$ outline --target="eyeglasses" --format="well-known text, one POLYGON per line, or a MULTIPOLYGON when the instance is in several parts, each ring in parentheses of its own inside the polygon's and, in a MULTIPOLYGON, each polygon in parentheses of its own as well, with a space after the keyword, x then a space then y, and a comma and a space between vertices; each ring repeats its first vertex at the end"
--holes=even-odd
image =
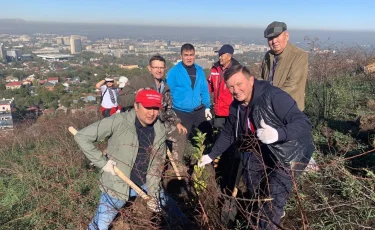
POLYGON ((163 70, 167 68, 165 67, 155 67, 151 66, 152 69, 163 70))

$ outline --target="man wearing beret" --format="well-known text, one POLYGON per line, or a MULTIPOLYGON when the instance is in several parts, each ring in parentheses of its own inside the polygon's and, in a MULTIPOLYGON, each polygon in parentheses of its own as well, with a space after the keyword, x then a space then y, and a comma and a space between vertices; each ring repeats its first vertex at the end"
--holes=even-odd
MULTIPOLYGON (((264 32, 264 37, 267 38, 270 49, 266 54, 262 63, 261 78, 271 83, 271 85, 278 87, 288 93, 296 101, 298 108, 302 111, 304 111, 305 105, 305 92, 308 70, 308 54, 301 49, 289 43, 289 33, 287 30, 287 25, 283 22, 275 21, 268 25, 264 32)), ((319 169, 314 159, 312 157, 306 170, 314 169, 315 171, 319 169)))
POLYGON ((289 33, 287 30, 287 25, 283 22, 274 21, 264 30, 264 37, 267 38, 270 49, 266 54, 262 63, 261 74, 261 78, 271 83, 272 85, 280 88, 292 96, 292 97, 297 103, 298 107, 302 112, 304 109, 305 90, 308 70, 308 54, 299 48, 289 43, 289 33))
POLYGON ((88 159, 96 166, 101 169, 100 176, 100 188, 102 192, 99 205, 93 220, 89 225, 89 229, 107 229, 117 214, 119 210, 126 202, 129 198, 137 195, 136 192, 117 176, 114 170, 114 165, 144 191, 153 198, 147 202, 148 208, 152 211, 159 212, 160 208, 168 206, 168 213, 170 217, 183 217, 183 215, 176 206, 175 202, 166 195, 160 185, 161 177, 166 157, 165 132, 165 126, 157 119, 159 110, 162 106, 162 95, 154 90, 145 90, 138 92, 135 98, 134 109, 123 113, 118 113, 94 123, 79 131, 74 138, 88 159), (108 138, 107 156, 108 160, 103 156, 101 151, 95 147, 94 142, 107 139, 108 138))

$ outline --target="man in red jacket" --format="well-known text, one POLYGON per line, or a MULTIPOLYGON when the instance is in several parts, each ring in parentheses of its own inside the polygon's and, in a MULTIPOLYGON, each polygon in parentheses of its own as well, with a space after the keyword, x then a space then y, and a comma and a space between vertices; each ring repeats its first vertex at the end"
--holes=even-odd
MULTIPOLYGON (((213 93, 214 99, 214 114, 215 112, 214 124, 213 126, 221 131, 229 116, 229 109, 231 104, 234 99, 225 83, 224 78, 224 72, 232 66, 238 65, 240 63, 233 58, 234 48, 230 45, 225 43, 217 52, 219 57, 219 61, 217 61, 211 69, 210 75, 208 79, 208 85, 210 93, 213 93)), ((221 157, 221 161, 219 163, 219 158, 215 160, 216 175, 218 179, 220 186, 224 192, 227 191, 227 188, 231 190, 234 188, 235 177, 235 173, 232 173, 234 168, 238 167, 239 161, 236 156, 233 155, 234 151, 233 148, 229 148, 221 157)))
POLYGON ((227 87, 223 78, 225 71, 232 66, 240 64, 239 62, 232 57, 234 52, 234 50, 232 46, 228 44, 225 44, 217 51, 219 56, 219 61, 217 61, 211 69, 210 75, 208 79, 208 84, 210 93, 213 93, 214 99, 214 114, 215 112, 214 126, 215 128, 222 129, 229 115, 229 107, 233 100, 233 98, 230 92, 227 87))

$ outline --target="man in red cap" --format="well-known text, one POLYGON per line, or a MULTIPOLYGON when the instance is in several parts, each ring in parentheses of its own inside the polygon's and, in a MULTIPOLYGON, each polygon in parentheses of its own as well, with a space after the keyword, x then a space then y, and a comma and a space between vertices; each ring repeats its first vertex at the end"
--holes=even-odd
POLYGON ((123 113, 118 113, 94 123, 81 130, 75 135, 75 139, 86 156, 96 166, 101 169, 100 188, 102 192, 98 209, 92 221, 89 226, 89 229, 107 229, 119 210, 126 202, 130 198, 138 194, 116 175, 114 168, 115 165, 128 177, 154 199, 147 202, 147 205, 151 211, 158 212, 163 207, 168 206, 168 213, 170 217, 184 217, 173 200, 168 197, 160 186, 161 177, 166 157, 165 132, 165 126, 157 119, 159 110, 162 106, 162 95, 154 90, 149 90, 145 89, 138 92, 135 98, 134 109, 123 113), (108 138, 107 159, 103 156, 101 151, 95 147, 94 142, 107 139, 108 138))

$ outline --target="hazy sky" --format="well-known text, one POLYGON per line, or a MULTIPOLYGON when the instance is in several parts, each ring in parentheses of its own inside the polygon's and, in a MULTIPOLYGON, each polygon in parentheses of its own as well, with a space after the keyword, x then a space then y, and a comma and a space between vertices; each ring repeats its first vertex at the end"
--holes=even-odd
POLYGON ((136 24, 190 26, 219 26, 242 27, 257 27, 264 28, 274 20, 286 22, 289 29, 296 29, 351 30, 368 30, 375 31, 374 20, 375 0, 369 0, 286 0, 282 1, 274 0, 263 1, 257 0, 222 1, 202 0, 134 0, 130 1, 98 0, 0 0, 0 18, 15 18, 36 21, 105 23, 136 24))

